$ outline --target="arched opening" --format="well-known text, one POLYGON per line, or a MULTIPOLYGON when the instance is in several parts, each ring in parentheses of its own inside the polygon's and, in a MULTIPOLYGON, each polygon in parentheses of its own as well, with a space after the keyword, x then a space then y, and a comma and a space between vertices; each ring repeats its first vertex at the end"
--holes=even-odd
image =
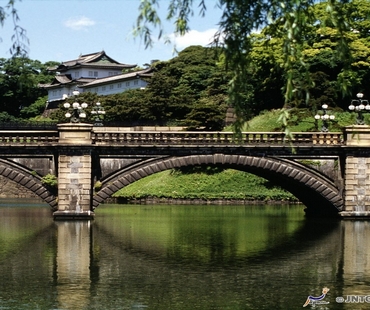
POLYGON ((47 203, 54 211, 57 210, 57 200, 53 193, 41 182, 41 177, 29 170, 14 162, 0 159, 0 176, 10 180, 18 184, 24 188, 32 192, 36 196, 47 203))
POLYGON ((296 162, 274 158, 235 155, 216 154, 212 155, 198 155, 179 157, 173 157, 146 162, 131 168, 120 171, 103 181, 101 190, 94 196, 93 205, 94 209, 102 202, 118 190, 146 176, 162 171, 173 168, 186 166, 205 165, 212 165, 235 169, 255 174, 273 182, 278 184, 298 198, 301 202, 307 206, 306 213, 312 215, 325 215, 332 216, 337 214, 341 209, 343 205, 343 200, 341 192, 333 182, 323 175, 304 166, 296 162))

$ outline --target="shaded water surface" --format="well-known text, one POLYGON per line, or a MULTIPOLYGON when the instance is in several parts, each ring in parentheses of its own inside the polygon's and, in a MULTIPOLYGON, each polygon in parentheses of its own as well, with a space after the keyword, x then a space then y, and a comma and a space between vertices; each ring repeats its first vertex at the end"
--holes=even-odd
POLYGON ((95 221, 53 222, 50 209, 46 205, 26 202, 21 200, 11 201, 0 201, 0 309, 301 309, 309 295, 319 296, 325 286, 330 289, 326 296, 315 304, 308 304, 306 308, 325 309, 368 309, 370 299, 348 299, 353 303, 339 303, 341 297, 370 295, 370 224, 364 221, 305 220, 303 206, 151 206, 106 204, 97 208, 95 221))

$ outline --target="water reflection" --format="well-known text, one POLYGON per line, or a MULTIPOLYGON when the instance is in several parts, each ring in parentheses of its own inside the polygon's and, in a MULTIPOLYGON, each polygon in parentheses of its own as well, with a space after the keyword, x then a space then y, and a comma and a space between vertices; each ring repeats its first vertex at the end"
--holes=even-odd
POLYGON ((370 257, 368 252, 370 227, 367 221, 350 221, 306 220, 303 216, 302 206, 248 206, 128 206, 106 205, 99 208, 95 222, 52 222, 48 206, 26 207, 0 207, 0 308, 9 309, 136 309, 296 309, 301 308, 309 295, 319 295, 325 285, 331 289, 325 299, 330 303, 324 306, 317 305, 315 309, 363 309, 365 304, 337 304, 335 298, 339 296, 368 294, 370 257))
POLYGON ((370 223, 362 221, 352 221, 350 222, 342 223, 343 239, 343 275, 343 295, 351 295, 355 294, 364 295, 370 295, 370 291, 369 287, 370 283, 370 257, 369 253, 370 245, 370 223), (350 286, 348 286, 348 281, 352 282, 350 286))
POLYGON ((90 221, 55 221, 57 232, 57 251, 56 264, 58 303, 64 309, 87 309, 90 299, 90 273, 91 241, 91 234, 92 230, 90 221))
POLYGON ((168 259, 183 260, 196 263, 214 261, 220 262, 225 259, 242 258, 252 256, 272 247, 276 247, 281 243, 285 243, 287 237, 305 224, 302 210, 295 208, 276 206, 255 207, 229 206, 136 206, 136 208, 125 207, 101 210, 100 218, 96 222, 97 228, 111 234, 113 239, 122 239, 126 248, 131 248, 134 244, 136 251, 143 251, 152 255, 164 256, 168 259), (114 212, 114 217, 110 216, 110 212, 114 212))

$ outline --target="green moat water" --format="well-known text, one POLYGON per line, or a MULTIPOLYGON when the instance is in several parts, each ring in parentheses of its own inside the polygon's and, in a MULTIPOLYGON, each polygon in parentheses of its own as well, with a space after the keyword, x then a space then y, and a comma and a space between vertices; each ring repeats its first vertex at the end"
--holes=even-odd
POLYGON ((320 303, 310 304, 306 308, 327 309, 366 309, 369 304, 365 302, 351 303, 338 303, 341 297, 370 295, 370 224, 365 221, 309 220, 304 217, 303 206, 214 206, 128 205, 106 204, 98 207, 95 221, 53 222, 50 209, 46 205, 22 200, 0 200, 0 309, 233 309, 301 309, 309 295, 319 296, 325 286, 331 289, 320 303))

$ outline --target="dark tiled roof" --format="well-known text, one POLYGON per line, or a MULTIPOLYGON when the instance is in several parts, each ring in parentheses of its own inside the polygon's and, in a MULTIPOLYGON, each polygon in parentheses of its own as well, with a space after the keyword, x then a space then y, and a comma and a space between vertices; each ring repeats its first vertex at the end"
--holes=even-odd
POLYGON ((136 67, 136 65, 120 64, 102 63, 90 63, 86 64, 79 64, 75 66, 82 67, 87 67, 91 68, 96 67, 96 68, 121 69, 128 69, 136 67))
POLYGON ((50 88, 61 85, 62 84, 67 84, 73 82, 72 76, 68 74, 66 75, 62 74, 60 75, 56 75, 51 83, 40 85, 40 87, 46 88, 50 88))
POLYGON ((56 75, 55 78, 55 80, 62 84, 69 83, 73 80, 72 79, 70 75, 56 75))
POLYGON ((48 69, 51 71, 65 71, 73 67, 88 67, 111 68, 121 69, 128 68, 132 68, 136 67, 136 65, 120 63, 110 57, 103 51, 102 52, 80 55, 77 59, 65 61, 60 64, 61 65, 54 67, 48 69))
POLYGON ((88 83, 96 80, 96 78, 92 78, 83 77, 79 78, 76 80, 74 80, 80 83, 88 83))

